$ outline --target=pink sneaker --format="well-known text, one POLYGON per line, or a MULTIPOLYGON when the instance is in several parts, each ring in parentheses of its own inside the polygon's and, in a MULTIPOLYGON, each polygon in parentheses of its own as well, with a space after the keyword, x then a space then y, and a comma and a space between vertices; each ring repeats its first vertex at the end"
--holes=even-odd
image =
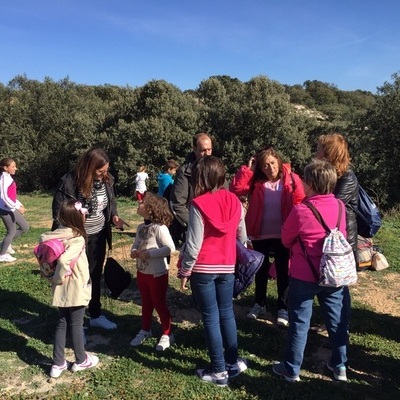
POLYGON ((94 367, 98 364, 99 360, 99 359, 97 356, 86 353, 86 359, 83 363, 77 364, 78 363, 74 363, 71 369, 72 372, 76 372, 84 370, 90 368, 94 367))
POLYGON ((68 367, 68 365, 67 361, 64 361, 64 364, 60 366, 54 365, 52 365, 50 372, 50 377, 54 378, 58 378, 68 367))

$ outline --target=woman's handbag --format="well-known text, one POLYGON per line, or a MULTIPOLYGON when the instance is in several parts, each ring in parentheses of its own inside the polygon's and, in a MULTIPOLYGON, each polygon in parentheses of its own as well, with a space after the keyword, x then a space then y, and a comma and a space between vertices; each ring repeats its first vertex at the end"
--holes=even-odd
POLYGON ((250 249, 246 248, 238 239, 236 242, 236 256, 235 277, 233 297, 236 298, 253 282, 255 275, 261 266, 264 260, 264 255, 257 251, 250 249))
POLYGON ((104 276, 105 282, 110 291, 110 297, 117 299, 121 294, 131 283, 132 278, 130 273, 123 268, 114 258, 108 256, 104 269, 104 276))

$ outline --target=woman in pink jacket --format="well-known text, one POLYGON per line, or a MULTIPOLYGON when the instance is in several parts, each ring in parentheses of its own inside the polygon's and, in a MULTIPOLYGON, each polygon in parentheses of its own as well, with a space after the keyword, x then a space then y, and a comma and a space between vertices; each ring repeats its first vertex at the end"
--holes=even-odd
POLYGON ((252 242, 253 248, 265 255, 265 259, 255 278, 255 304, 248 314, 247 318, 254 319, 265 313, 266 295, 267 290, 268 274, 270 266, 269 259, 270 252, 273 250, 274 254, 277 276, 278 300, 278 314, 277 323, 281 326, 287 326, 289 322, 286 303, 286 298, 289 279, 288 272, 289 251, 283 245, 281 239, 281 228, 294 205, 300 203, 304 197, 304 190, 301 180, 298 175, 292 172, 288 164, 283 164, 281 157, 272 147, 267 147, 258 152, 255 157, 251 157, 247 166, 243 165, 236 174, 230 186, 230 190, 238 196, 249 196, 249 204, 245 220, 247 233, 252 242))
MULTIPOLYGON (((347 343, 348 336, 347 331, 348 321, 343 300, 346 287, 326 287, 318 285, 316 275, 319 271, 319 265, 322 254, 322 247, 326 234, 325 230, 309 208, 304 204, 299 204, 293 208, 282 228, 282 243, 291 250, 289 274, 290 278, 288 294, 288 306, 290 323, 284 357, 284 361, 273 366, 273 371, 288 381, 292 382, 301 380, 299 376, 313 308, 314 297, 317 295, 328 332, 332 350, 332 357, 327 363, 327 368, 332 371, 336 380, 346 381, 347 343)), ((304 169, 304 185, 307 203, 311 204, 318 210, 328 227, 332 229, 337 225, 340 206, 343 210, 339 224, 339 230, 346 236, 346 218, 345 207, 341 200, 336 199, 333 193, 337 180, 336 169, 326 160, 314 160, 304 169)))

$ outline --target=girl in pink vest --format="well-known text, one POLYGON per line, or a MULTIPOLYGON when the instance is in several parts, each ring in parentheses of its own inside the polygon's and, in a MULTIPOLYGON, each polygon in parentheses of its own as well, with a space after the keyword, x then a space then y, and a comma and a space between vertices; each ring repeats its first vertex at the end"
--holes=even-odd
POLYGON ((196 369, 196 374, 200 379, 213 383, 219 386, 226 386, 229 379, 235 377, 248 368, 245 360, 238 357, 236 321, 234 316, 232 299, 234 283, 234 273, 236 258, 236 240, 237 236, 243 243, 247 242, 243 217, 244 213, 239 199, 223 187, 225 180, 225 169, 220 159, 213 156, 204 156, 195 161, 192 171, 192 183, 194 191, 194 198, 191 203, 189 211, 189 221, 186 240, 181 264, 180 273, 183 288, 188 277, 190 276, 190 285, 197 305, 201 312, 209 355, 211 359, 211 366, 207 368, 196 369))

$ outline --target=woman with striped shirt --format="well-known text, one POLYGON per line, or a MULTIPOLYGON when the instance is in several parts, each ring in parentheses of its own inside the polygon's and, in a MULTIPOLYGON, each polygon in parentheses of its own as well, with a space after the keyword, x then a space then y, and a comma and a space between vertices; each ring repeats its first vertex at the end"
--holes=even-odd
POLYGON ((60 205, 64 200, 73 199, 80 201, 89 212, 86 216, 85 227, 88 239, 86 251, 89 263, 90 276, 92 281, 92 296, 89 304, 90 326, 108 329, 116 329, 117 325, 101 314, 100 289, 100 284, 106 253, 106 247, 112 248, 112 237, 111 226, 115 225, 119 230, 127 223, 118 217, 114 191, 114 179, 109 172, 109 158, 101 148, 92 148, 84 153, 80 158, 74 170, 63 176, 54 196, 52 207, 54 221, 52 231, 58 227, 57 215, 60 205))

